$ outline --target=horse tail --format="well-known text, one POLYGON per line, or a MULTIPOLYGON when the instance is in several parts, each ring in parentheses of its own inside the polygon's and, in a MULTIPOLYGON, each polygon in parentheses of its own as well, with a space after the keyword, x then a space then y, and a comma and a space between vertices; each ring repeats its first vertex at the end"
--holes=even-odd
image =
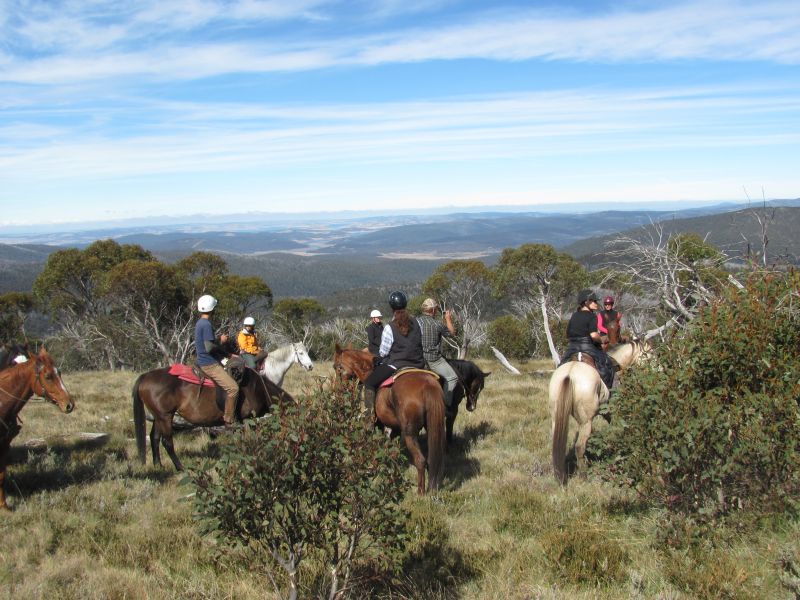
POLYGON ((569 375, 565 375, 560 383, 555 400, 553 420, 552 445, 552 458, 554 474, 557 481, 563 485, 567 484, 566 459, 566 447, 569 418, 572 412, 573 402, 573 386, 569 375))
POLYGON ((139 393, 139 388, 143 375, 140 375, 137 379, 133 386, 132 391, 133 411, 135 436, 139 458, 142 464, 146 464, 146 420, 144 406, 139 393))
POLYGON ((423 395, 426 414, 426 425, 428 444, 428 492, 437 490, 443 478, 444 460, 446 449, 446 429, 445 408, 442 389, 438 382, 431 382, 423 388, 423 395))

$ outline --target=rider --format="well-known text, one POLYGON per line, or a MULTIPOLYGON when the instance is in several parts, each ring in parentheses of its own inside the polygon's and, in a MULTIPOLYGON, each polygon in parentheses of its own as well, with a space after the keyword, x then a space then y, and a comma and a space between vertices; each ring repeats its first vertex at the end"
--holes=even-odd
POLYGON ((379 350, 384 327, 381 320, 383 316, 379 310, 376 309, 371 311, 370 316, 370 323, 366 326, 366 331, 368 339, 368 351, 374 356, 379 356, 379 350))
POLYGON ((609 323, 616 321, 618 330, 621 328, 621 313, 613 309, 614 303, 614 298, 611 296, 606 296, 603 301, 604 305, 604 309, 598 313, 598 328, 599 332, 608 335, 608 330, 607 328, 609 323))
POLYGON ((445 389, 445 405, 449 408, 452 403, 453 393, 458 382, 458 377, 449 362, 442 356, 441 349, 442 337, 452 337, 455 333, 450 310, 443 311, 444 324, 435 320, 435 316, 440 307, 438 302, 430 297, 422 302, 422 314, 417 320, 421 328, 423 353, 424 357, 428 364, 429 368, 438 374, 446 380, 445 389))
POLYGON ((593 358, 599 374, 610 390, 613 384, 614 370, 607 354, 596 346, 601 343, 601 335, 597 330, 597 318, 594 312, 597 307, 597 296, 593 291, 587 289, 580 292, 577 299, 578 309, 570 318, 567 328, 567 335, 569 342, 567 349, 562 359, 562 363, 568 361, 575 353, 584 352, 593 358))
POLYGON ((255 324, 255 319, 249 315, 243 321, 243 328, 239 333, 237 337, 237 344, 240 351, 240 355, 248 368, 255 369, 258 362, 267 356, 266 352, 262 350, 258 343, 257 336, 254 330, 255 324))
POLYGON ((416 319, 412 318, 406 309, 407 303, 407 296, 402 291, 395 291, 390 295, 389 304, 394 312, 392 320, 383 329, 379 354, 384 359, 382 363, 376 366, 372 372, 364 381, 365 395, 365 403, 368 408, 373 408, 377 389, 386 379, 394 374, 398 369, 407 367, 424 368, 424 360, 422 346, 422 337, 420 327, 416 319))
POLYGON ((223 334, 216 338, 210 320, 210 316, 217 304, 217 300, 211 295, 203 295, 198 299, 197 306, 200 315, 195 328, 195 347, 197 359, 197 365, 203 373, 225 390, 226 394, 226 399, 223 419, 226 426, 232 425, 235 418, 235 409, 239 388, 236 382, 226 371, 215 355, 220 352, 220 345, 228 342, 228 336, 223 334))

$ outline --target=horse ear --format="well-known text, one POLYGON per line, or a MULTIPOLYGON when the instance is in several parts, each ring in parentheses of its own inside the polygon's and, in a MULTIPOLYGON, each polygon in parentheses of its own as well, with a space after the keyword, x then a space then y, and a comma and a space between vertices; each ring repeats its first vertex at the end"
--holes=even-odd
POLYGON ((339 343, 337 342, 335 342, 335 352, 336 354, 340 354, 342 350, 342 349, 339 343))
POLYGON ((492 374, 490 373, 492 372, 482 372, 483 377, 487 377, 492 374))

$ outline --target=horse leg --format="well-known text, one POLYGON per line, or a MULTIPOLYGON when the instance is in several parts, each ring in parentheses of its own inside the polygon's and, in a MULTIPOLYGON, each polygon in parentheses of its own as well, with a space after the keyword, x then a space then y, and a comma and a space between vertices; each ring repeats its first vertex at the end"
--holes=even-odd
POLYGON ((419 439, 417 434, 404 428, 402 436, 405 443, 412 457, 413 462, 417 470, 418 495, 424 495, 425 491, 425 478, 426 460, 419 444, 419 439))
POLYGON ((158 426, 158 422, 157 418, 154 418, 150 433, 150 440, 153 459, 153 464, 159 467, 163 466, 161 462, 160 453, 160 447, 161 433, 158 426))
POLYGON ((161 442, 166 450, 175 467, 176 471, 180 472, 185 470, 174 449, 172 423, 171 419, 165 421, 162 425, 162 435, 161 442))
POLYGON ((448 446, 452 444, 453 440, 453 429, 457 414, 458 411, 457 406, 454 406, 446 409, 446 439, 448 446))
POLYGON ((585 456, 586 445, 592 432, 592 421, 590 418, 587 422, 579 426, 578 434, 575 446, 576 460, 577 460, 578 470, 581 476, 585 476, 587 466, 585 456))
POLYGON ((3 461, 0 465, 0 510, 9 511, 10 509, 6 502, 5 489, 6 468, 5 459, 3 461))

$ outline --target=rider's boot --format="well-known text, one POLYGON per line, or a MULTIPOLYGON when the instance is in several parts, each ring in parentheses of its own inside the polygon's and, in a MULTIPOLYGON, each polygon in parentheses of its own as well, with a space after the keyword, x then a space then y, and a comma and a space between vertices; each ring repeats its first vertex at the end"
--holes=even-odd
POLYGON ((226 399, 223 417, 223 420, 226 428, 233 427, 235 420, 236 395, 232 396, 228 396, 226 399))

